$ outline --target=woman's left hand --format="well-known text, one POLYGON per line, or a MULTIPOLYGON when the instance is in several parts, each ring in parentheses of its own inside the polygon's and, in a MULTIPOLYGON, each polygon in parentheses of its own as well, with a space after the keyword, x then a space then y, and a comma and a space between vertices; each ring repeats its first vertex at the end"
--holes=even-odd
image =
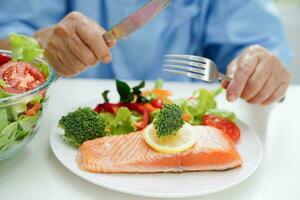
POLYGON ((227 98, 229 101, 233 101, 240 97, 240 98, 245 99, 248 103, 257 104, 267 105, 277 101, 284 96, 289 84, 291 78, 288 72, 278 58, 272 53, 266 49, 258 45, 253 45, 248 48, 238 57, 229 64, 227 72, 228 76, 233 78, 227 85, 223 81, 223 86, 227 87, 227 98))

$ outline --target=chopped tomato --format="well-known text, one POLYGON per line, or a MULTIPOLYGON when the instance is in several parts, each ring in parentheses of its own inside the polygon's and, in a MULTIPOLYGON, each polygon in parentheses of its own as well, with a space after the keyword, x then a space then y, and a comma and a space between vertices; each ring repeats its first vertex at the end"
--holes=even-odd
POLYGON ((238 126, 234 123, 231 121, 221 117, 213 115, 204 115, 203 118, 202 124, 205 125, 214 127, 221 130, 231 138, 232 140, 237 141, 240 137, 240 130, 238 126))
POLYGON ((10 61, 12 59, 10 57, 0 54, 0 66, 10 61))
POLYGON ((4 64, 0 67, 0 79, 4 80, 8 86, 2 89, 10 93, 18 94, 26 92, 31 90, 37 87, 45 82, 45 76, 34 66, 28 63, 23 62, 19 61, 11 61, 4 64))
POLYGON ((151 105, 155 108, 160 109, 162 109, 163 105, 163 103, 161 99, 154 99, 151 101, 151 105))
POLYGON ((39 103, 37 103, 35 104, 25 112, 25 115, 32 116, 34 116, 38 111, 39 110, 41 109, 42 105, 39 103))

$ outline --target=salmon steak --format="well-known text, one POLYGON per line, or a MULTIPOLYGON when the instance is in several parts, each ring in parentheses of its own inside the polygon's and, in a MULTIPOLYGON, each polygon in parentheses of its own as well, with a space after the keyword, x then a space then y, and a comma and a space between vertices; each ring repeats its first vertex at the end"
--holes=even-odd
POLYGON ((221 171, 239 167, 242 165, 242 160, 238 152, 235 147, 235 143, 224 133, 222 131, 212 127, 206 126, 193 126, 191 129, 199 134, 199 138, 195 145, 190 149, 180 153, 172 154, 160 153, 150 147, 144 140, 142 131, 140 132, 134 132, 126 135, 108 136, 87 141, 80 146, 77 158, 77 162, 80 169, 85 171, 97 173, 145 173, 168 172, 204 171, 216 170, 221 171))

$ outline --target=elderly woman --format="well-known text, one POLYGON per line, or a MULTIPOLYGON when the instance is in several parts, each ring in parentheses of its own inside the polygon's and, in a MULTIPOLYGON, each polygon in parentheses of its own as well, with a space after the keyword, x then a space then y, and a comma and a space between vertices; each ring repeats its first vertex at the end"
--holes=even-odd
POLYGON ((66 76, 74 76, 94 78, 111 78, 116 77, 124 79, 155 79, 159 77, 169 80, 175 80, 192 81, 187 77, 183 77, 170 74, 162 73, 162 62, 164 54, 179 53, 199 55, 215 60, 220 71, 228 73, 233 78, 227 88, 227 97, 230 102, 240 97, 250 103, 269 104, 278 100, 284 95, 290 80, 290 76, 285 67, 290 58, 290 52, 275 8, 271 0, 201 0, 173 1, 169 7, 149 24, 124 41, 105 43, 101 36, 110 27, 144 4, 146 0, 92 0, 86 1, 72 0, 47 0, 41 1, 19 0, 2 0, 0 8, 0 48, 8 48, 6 36, 12 31, 35 36, 46 51, 46 57, 59 73, 66 76), (96 65, 96 68, 89 68, 96 65))

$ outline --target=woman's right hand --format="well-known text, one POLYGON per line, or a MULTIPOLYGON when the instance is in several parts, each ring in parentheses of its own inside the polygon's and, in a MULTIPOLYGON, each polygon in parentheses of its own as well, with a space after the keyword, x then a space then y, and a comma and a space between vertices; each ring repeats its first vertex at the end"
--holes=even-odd
POLYGON ((73 76, 87 69, 90 65, 94 65, 99 62, 108 63, 112 60, 112 55, 109 48, 113 47, 117 41, 113 40, 107 44, 104 40, 102 36, 106 31, 94 21, 91 19, 78 12, 72 12, 64 17, 59 23, 52 27, 43 29, 37 32, 35 36, 45 50, 45 56, 59 74, 66 76, 73 76))

